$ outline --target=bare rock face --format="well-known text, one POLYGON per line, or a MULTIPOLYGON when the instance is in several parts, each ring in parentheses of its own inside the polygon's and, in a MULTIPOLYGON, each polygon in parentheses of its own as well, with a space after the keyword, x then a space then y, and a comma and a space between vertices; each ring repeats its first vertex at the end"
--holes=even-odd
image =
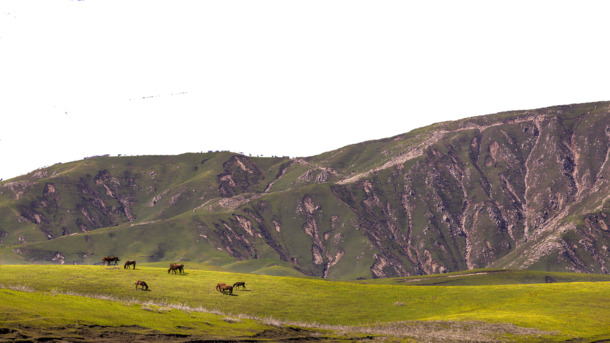
POLYGON ((263 177, 263 173, 251 159, 245 156, 235 155, 223 164, 223 168, 225 172, 217 176, 219 187, 218 185, 218 190, 221 195, 225 197, 229 197, 249 191, 250 187, 258 183, 263 177))
POLYGON ((66 208, 62 202, 62 197, 58 185, 48 182, 43 186, 42 194, 28 204, 19 205, 21 216, 30 222, 36 224, 43 233, 50 239, 76 232, 87 232, 91 230, 115 225, 125 221, 133 221, 135 218, 132 212, 134 197, 132 191, 133 179, 126 177, 122 180, 111 176, 107 170, 101 170, 93 180, 81 177, 75 185, 62 185, 68 192, 77 194, 78 199, 73 208, 66 208), (58 222, 63 223, 61 227, 56 226, 58 222))
POLYGON ((331 242, 331 246, 335 246, 336 253, 333 255, 325 244, 328 239, 324 238, 328 236, 322 232, 319 223, 320 213, 322 209, 321 206, 317 205, 311 195, 306 194, 297 207, 297 212, 303 217, 304 221, 302 228, 305 233, 311 238, 311 250, 313 263, 322 267, 321 277, 326 278, 331 267, 341 260, 344 254, 344 250, 339 246, 340 240, 331 242))
POLYGON ((473 125, 445 132, 440 140, 430 146, 407 167, 381 171, 361 181, 334 188, 334 194, 351 207, 360 219, 360 226, 380 252, 372 269, 373 274, 379 277, 434 273, 499 265, 504 265, 503 259, 513 258, 517 250, 530 257, 510 266, 520 268, 549 263, 573 271, 607 273, 609 232, 607 206, 598 213, 586 213, 594 207, 606 205, 610 189, 607 180, 610 169, 608 165, 610 117, 606 108, 597 115, 564 107, 523 114, 518 118, 490 125, 473 125), (545 253, 541 255, 532 254, 533 242, 545 243, 545 253), (584 225, 573 224, 582 220, 584 225))

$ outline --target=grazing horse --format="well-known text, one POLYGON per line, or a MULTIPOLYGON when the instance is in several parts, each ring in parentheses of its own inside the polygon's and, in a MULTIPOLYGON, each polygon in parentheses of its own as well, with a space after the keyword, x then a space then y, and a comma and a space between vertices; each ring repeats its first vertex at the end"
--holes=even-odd
POLYGON ((124 269, 130 269, 130 266, 133 265, 133 269, 137 268, 136 267, 136 261, 134 260, 130 260, 126 261, 124 265, 124 269))
POLYGON ((147 291, 148 289, 148 284, 147 286, 146 282, 138 280, 135 284, 136 290, 138 286, 142 286, 141 287, 143 291, 145 287, 147 291))
POLYGON ((218 283, 217 288, 218 291, 224 293, 222 294, 226 294, 225 291, 229 290, 229 294, 232 294, 233 288, 234 287, 229 285, 223 284, 219 284, 218 283))
POLYGON ((119 264, 117 263, 120 261, 118 257, 113 256, 109 256, 107 257, 103 257, 102 260, 102 265, 105 265, 106 261, 110 266, 110 262, 115 262, 115 266, 119 264))
POLYGON ((237 282, 233 284, 234 289, 235 288, 239 288, 240 286, 244 288, 246 288, 245 282, 237 282))
POLYGON ((216 286, 216 290, 220 291, 218 292, 222 291, 220 289, 221 286, 225 286, 227 284, 223 283, 218 283, 216 286))
POLYGON ((171 272, 173 272, 175 275, 177 270, 180 272, 178 273, 183 273, 184 271, 184 265, 182 264, 175 264, 171 263, 169 268, 168 270, 168 274, 171 272))

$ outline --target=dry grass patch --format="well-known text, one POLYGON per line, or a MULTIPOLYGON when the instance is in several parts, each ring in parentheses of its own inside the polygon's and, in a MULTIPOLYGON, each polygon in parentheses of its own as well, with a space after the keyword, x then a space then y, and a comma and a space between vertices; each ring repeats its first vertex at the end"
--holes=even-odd
POLYGON ((556 333, 529 328, 525 328, 506 323, 491 323, 476 321, 399 321, 401 322, 380 323, 364 326, 329 326, 324 328, 346 335, 357 333, 364 334, 389 336, 414 339, 419 342, 499 342, 514 341, 543 339, 541 335, 552 335, 556 333))
POLYGON ((29 292, 31 293, 35 291, 28 285, 4 285, 0 284, 0 289, 9 289, 17 291, 29 292))

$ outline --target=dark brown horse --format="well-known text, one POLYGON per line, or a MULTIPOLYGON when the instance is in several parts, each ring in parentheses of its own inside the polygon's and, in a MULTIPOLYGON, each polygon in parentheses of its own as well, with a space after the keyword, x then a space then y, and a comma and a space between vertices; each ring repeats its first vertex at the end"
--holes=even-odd
POLYGON ((234 289, 235 288, 237 288, 241 287, 246 288, 245 282, 237 282, 233 284, 234 289))
POLYGON ((102 260, 102 265, 105 265, 107 261, 108 265, 110 265, 110 262, 115 262, 114 266, 118 265, 119 260, 120 261, 118 257, 113 256, 109 256, 107 257, 103 257, 102 260))
POLYGON ((168 270, 168 274, 171 272, 173 272, 175 275, 177 270, 179 273, 183 273, 184 271, 184 265, 182 264, 175 264, 171 263, 169 268, 168 270))
POLYGON ((229 290, 229 294, 232 294, 233 288, 234 287, 229 285, 223 284, 218 284, 216 288, 217 288, 218 291, 224 293, 222 294, 226 294, 225 291, 229 290))
POLYGON ((124 265, 124 269, 130 269, 130 266, 133 265, 133 269, 137 268, 136 267, 136 261, 134 260, 130 260, 126 261, 124 265))
POLYGON ((138 286, 142 286, 141 287, 143 291, 145 287, 146 290, 148 290, 148 284, 147 286, 146 282, 138 280, 135 284, 136 290, 138 286))

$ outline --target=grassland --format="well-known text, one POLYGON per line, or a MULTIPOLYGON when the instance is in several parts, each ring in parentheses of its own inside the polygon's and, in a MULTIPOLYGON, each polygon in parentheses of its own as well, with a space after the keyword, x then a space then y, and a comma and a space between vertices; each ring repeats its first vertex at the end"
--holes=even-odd
POLYGON ((375 284, 376 280, 353 282, 328 281, 312 278, 285 277, 228 272, 204 265, 194 265, 181 275, 168 274, 166 268, 155 264, 128 270, 118 267, 98 266, 0 265, 0 339, 71 337, 75 340, 102 340, 105 336, 118 340, 261 340, 310 339, 323 340, 375 338, 424 341, 492 341, 496 340, 527 341, 590 341, 610 338, 610 277, 599 275, 572 275, 548 274, 558 283, 523 283, 519 280, 537 281, 542 276, 534 272, 497 272, 482 271, 444 276, 445 280, 464 280, 460 286, 415 286, 419 281, 407 282, 405 278, 383 280, 384 284, 375 284), (245 280, 247 288, 234 291, 233 295, 224 295, 214 290, 218 282, 232 283, 245 280), (136 280, 145 280, 151 288, 147 291, 135 290, 136 280))

